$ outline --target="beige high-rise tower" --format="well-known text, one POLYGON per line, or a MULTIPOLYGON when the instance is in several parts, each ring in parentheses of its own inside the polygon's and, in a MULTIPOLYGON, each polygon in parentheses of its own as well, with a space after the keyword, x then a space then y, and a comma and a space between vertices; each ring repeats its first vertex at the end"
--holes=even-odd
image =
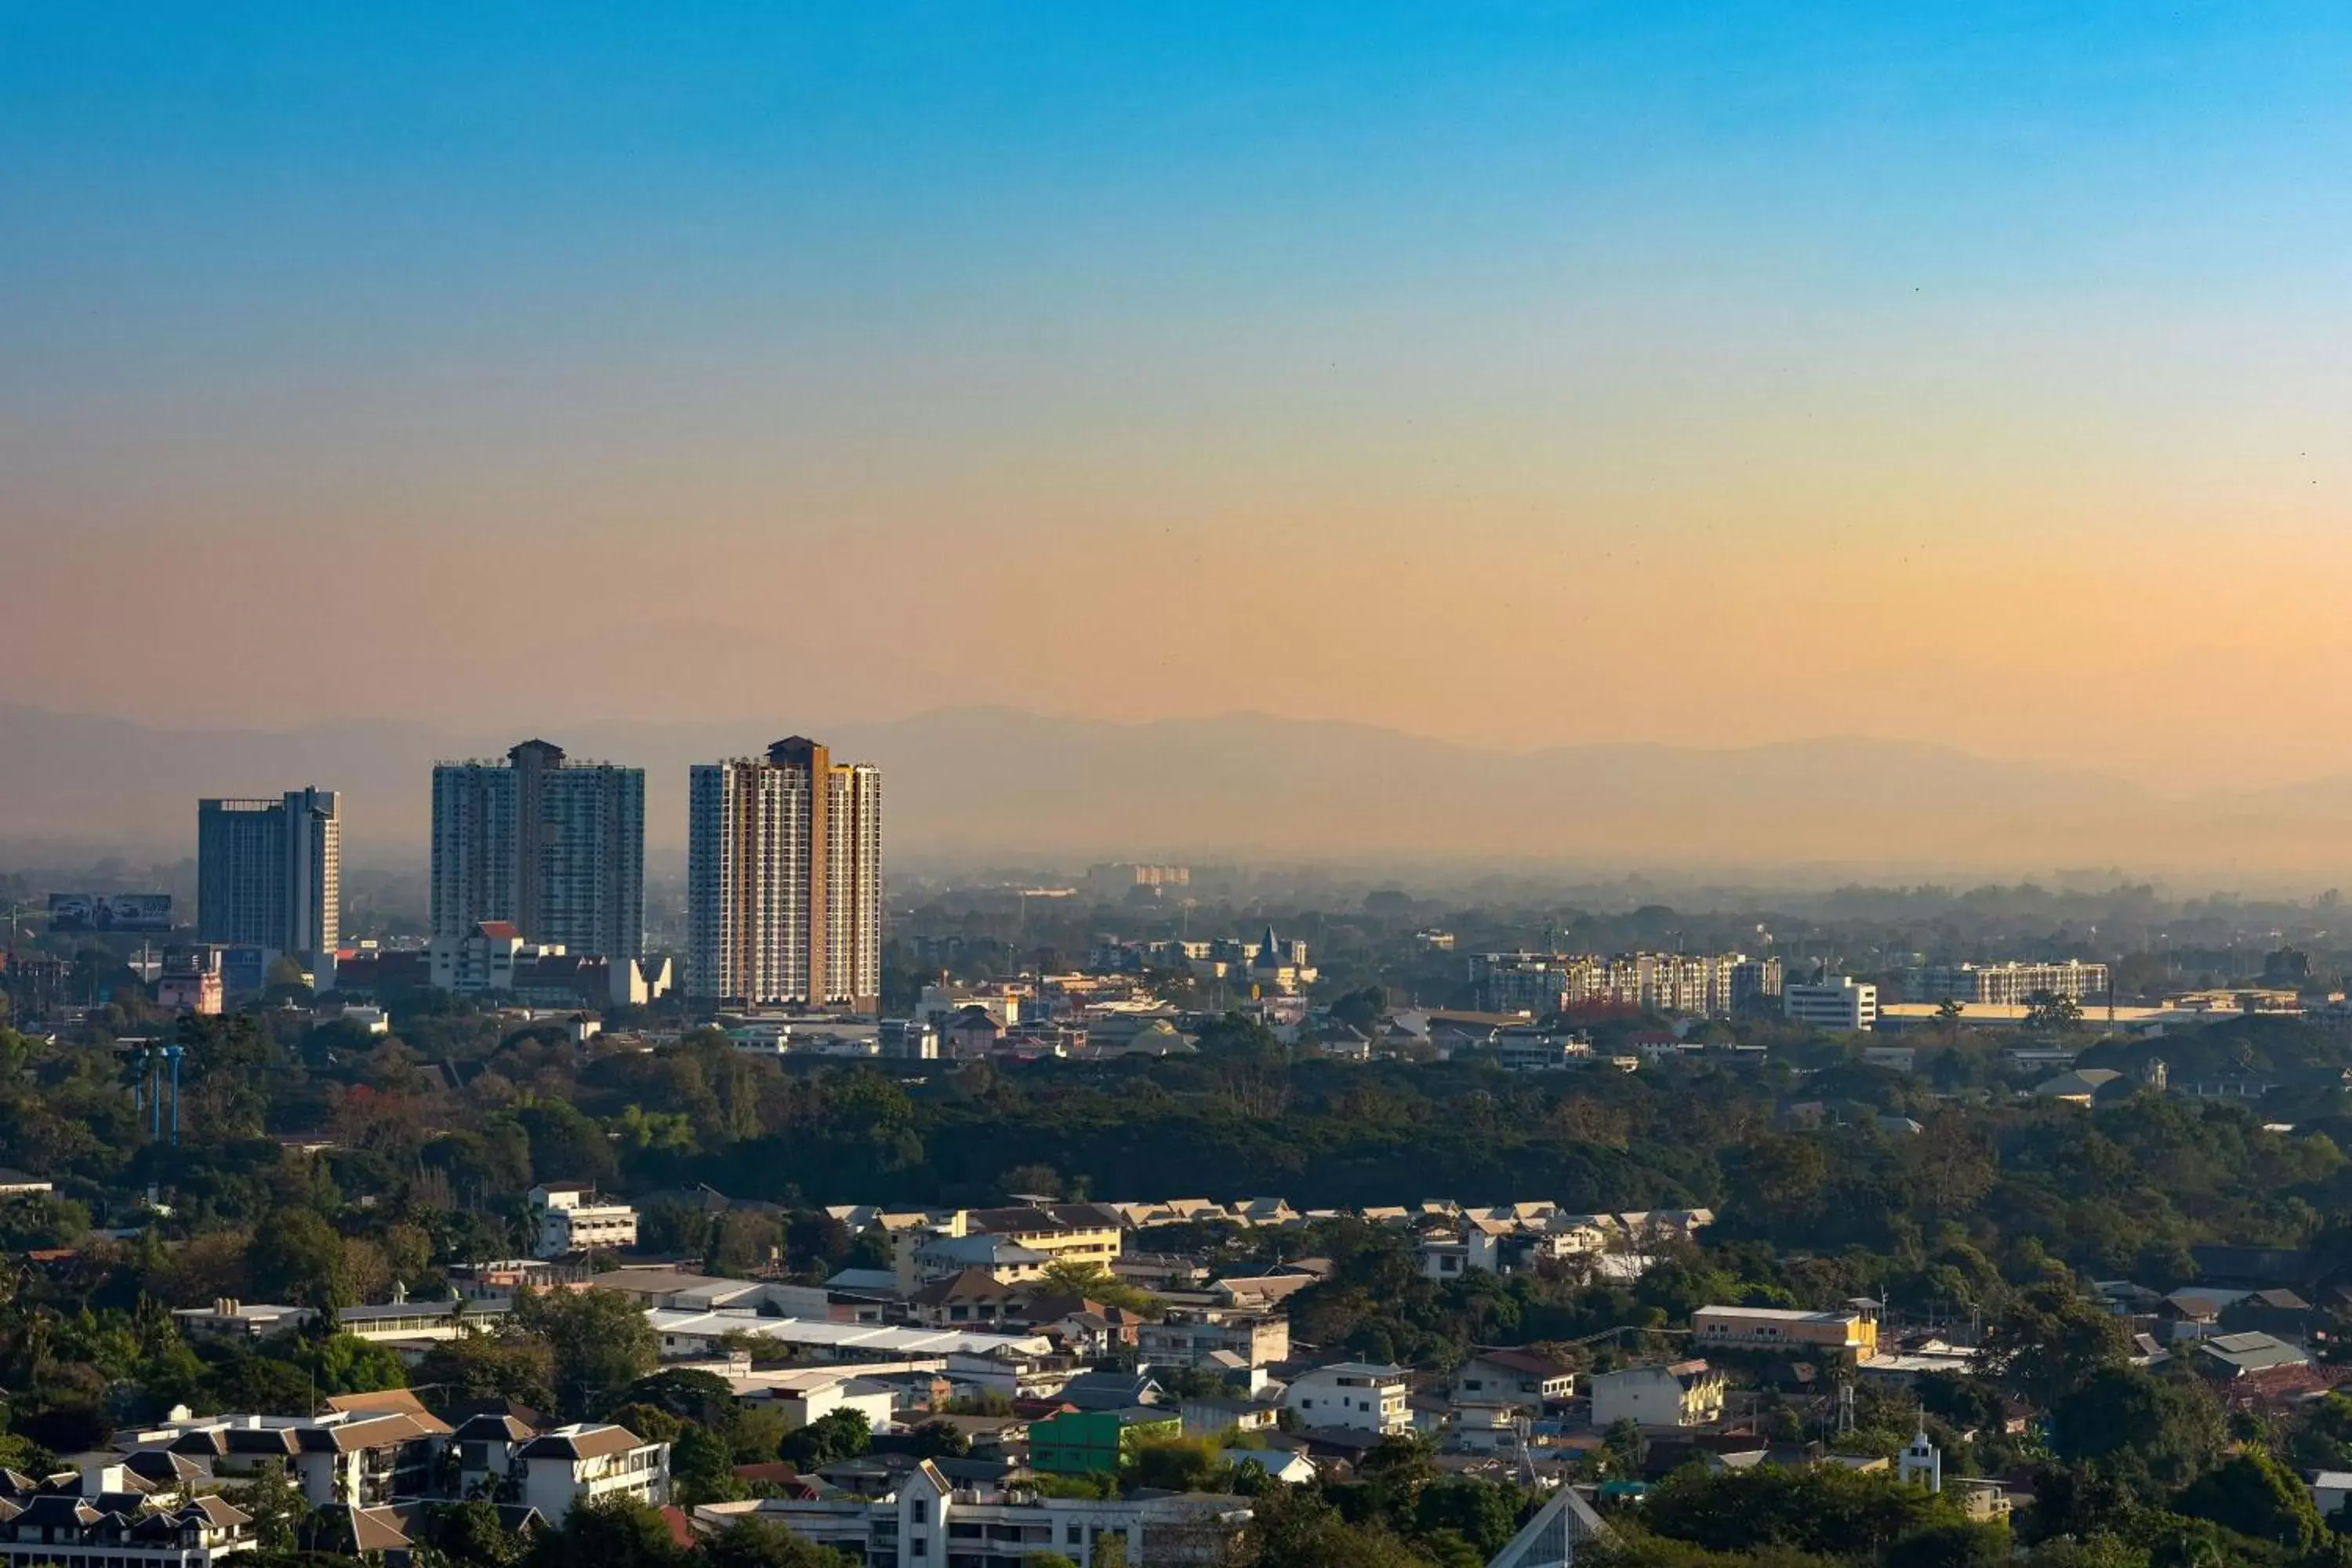
POLYGON ((880 775, 872 765, 834 763, 825 746, 797 735, 772 745, 763 759, 741 758, 692 768, 690 792, 687 994, 706 1001, 837 1006, 872 1013, 879 1006, 881 922, 880 775))

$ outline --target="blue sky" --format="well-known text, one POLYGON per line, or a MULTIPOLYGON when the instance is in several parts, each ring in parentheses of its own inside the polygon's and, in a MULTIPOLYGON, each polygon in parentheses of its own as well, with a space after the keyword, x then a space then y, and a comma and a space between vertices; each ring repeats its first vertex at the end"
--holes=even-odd
MULTIPOLYGON (((238 552, 320 548, 274 635, 416 668, 408 701, 446 703, 474 659, 514 655, 478 575, 544 571, 611 606, 583 663, 622 708, 666 711, 684 674, 661 649, 699 627, 763 637, 760 580, 801 572, 898 605, 907 620, 874 669, 805 677, 828 704, 906 709, 970 700, 1125 711, 1135 682, 1091 672, 1124 582, 1154 583, 1183 709, 1256 705, 1267 659, 1297 672, 1292 709, 1492 738, 1527 728, 1527 691, 1508 681, 1492 711, 1460 696, 1570 643, 1602 678, 1659 668, 1657 639, 1619 605, 1673 581, 1704 621, 1665 673, 1816 671, 1890 728, 1911 699, 2058 668, 2147 691, 2131 723, 2193 694, 2281 680, 2304 703, 2337 647, 2263 601, 2161 566, 2165 551, 2225 538, 2252 573, 2352 564, 2339 511, 2352 234, 2352 14, 2326 5, 0 5, 0 533, 47 603, 120 595, 198 654, 262 657, 238 552), (1503 601, 1393 664, 1345 647, 1316 606, 1434 586, 1503 601), (1969 551, 2046 545, 2049 605, 2021 610, 2006 654, 1975 647, 1987 590, 1969 551), (2075 615, 2147 539, 2126 575, 2153 610, 2209 609, 2153 666, 2105 652, 2140 621, 2117 610, 2075 615), (1067 594, 982 639, 935 630, 992 574, 1067 594), (1847 653, 1740 607, 1781 595, 1806 608, 1893 604, 1847 653), (1236 565, 1273 545, 1289 585, 1236 565), (478 572, 434 571, 425 554, 468 550, 478 572)), ((37 653, 32 671, 66 703, 135 711, 155 700, 136 666, 37 653)), ((1645 737, 1661 721, 1641 704, 1559 703, 1530 741, 1645 737)), ((266 700, 289 716, 341 710, 352 699, 325 670, 272 675, 266 700)), ((1759 738, 1716 720, 1688 740, 1759 738)))

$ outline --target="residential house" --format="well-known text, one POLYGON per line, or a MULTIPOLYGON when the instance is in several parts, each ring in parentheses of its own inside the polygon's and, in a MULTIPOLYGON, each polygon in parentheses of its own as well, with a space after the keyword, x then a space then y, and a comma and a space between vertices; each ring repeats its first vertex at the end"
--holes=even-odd
POLYGON ((1165 1400, 1165 1390, 1149 1374, 1089 1370, 1066 1378, 1055 1396, 1066 1405, 1082 1411, 1122 1410, 1140 1406, 1159 1405, 1165 1400))
POLYGON ((986 1235, 933 1236, 915 1247, 912 1254, 915 1278, 923 1283, 934 1282, 962 1272, 978 1272, 1007 1287, 1040 1280, 1051 1260, 1048 1256, 1007 1237, 986 1235))
POLYGON ((949 1356, 945 1373, 957 1387, 1000 1394, 1013 1401, 1054 1397, 1080 1372, 1083 1363, 1050 1350, 1049 1342, 1041 1336, 1034 1342, 1038 1349, 1028 1348, 1027 1342, 1012 1342, 983 1352, 949 1356))
POLYGON ((676 1265, 657 1264, 605 1270, 593 1274, 586 1282, 593 1288, 625 1295, 644 1309, 709 1310, 730 1307, 754 1307, 764 1285, 760 1281, 709 1276, 676 1265))
POLYGON ((1442 1283, 1461 1279, 1471 1271, 1500 1272, 1500 1237, 1512 1228, 1489 1222, 1463 1221, 1454 1234, 1436 1233, 1416 1243, 1416 1259, 1424 1277, 1442 1283))
POLYGON ((325 1415, 299 1417, 247 1415, 191 1417, 117 1432, 116 1447, 131 1457, 158 1450, 207 1463, 215 1479, 249 1476, 267 1463, 281 1468, 312 1506, 374 1507, 402 1497, 427 1495, 433 1489, 433 1463, 451 1428, 408 1395, 409 1408, 330 1412, 325 1415))
POLYGON ((1259 1275, 1225 1275, 1212 1282, 1209 1289, 1223 1306, 1248 1311, 1265 1311, 1276 1307, 1297 1291, 1320 1283, 1320 1275, 1295 1268, 1259 1275))
POLYGON ((1291 1350, 1288 1318, 1280 1314, 1207 1310, 1171 1310, 1161 1323, 1143 1325, 1138 1331, 1139 1358, 1147 1365, 1190 1368, 1204 1367, 1222 1355, 1231 1355, 1245 1368, 1265 1367, 1288 1359, 1291 1350))
POLYGON ((934 1327, 1003 1324, 1013 1314, 1018 1290, 984 1267, 968 1267, 932 1280, 908 1298, 908 1315, 913 1321, 934 1327))
POLYGON ((738 1402, 748 1407, 774 1409, 782 1415, 788 1431, 797 1429, 844 1409, 865 1415, 871 1432, 891 1430, 899 1397, 892 1385, 861 1373, 856 1366, 781 1368, 724 1373, 738 1402))
POLYGON ((1545 1405, 1568 1399, 1574 1391, 1574 1369, 1550 1357, 1528 1350, 1498 1349, 1479 1352, 1462 1365, 1454 1377, 1454 1404, 1496 1402, 1540 1411, 1545 1405))
POLYGON ((255 1552, 258 1544, 251 1516, 219 1496, 191 1497, 183 1491, 150 1495, 121 1466, 105 1466, 44 1481, 0 1471, 0 1562, 71 1568, 204 1568, 255 1552))
POLYGON ((537 1414, 511 1405, 504 1409, 481 1411, 466 1416, 455 1428, 449 1443, 457 1451, 457 1489, 461 1497, 495 1499, 507 1490, 516 1476, 516 1451, 539 1436, 541 1423, 537 1414))
MULTIPOLYGON (((894 1226, 887 1215, 877 1221, 892 1232, 898 1286, 907 1295, 929 1279, 972 1263, 986 1267, 981 1248, 940 1249, 944 1242, 984 1237, 1035 1256, 1037 1265, 1021 1279, 1034 1279, 1047 1265, 1064 1262, 1110 1268, 1121 1255, 1124 1220, 1118 1211, 1108 1205, 1040 1203, 984 1209, 951 1211, 941 1216, 918 1216, 916 1225, 894 1226), (933 1260, 927 1266, 921 1257, 931 1253, 933 1260)), ((1017 1281, 1000 1269, 991 1268, 1007 1284, 1017 1281)))
POLYGON ((1301 1425, 1311 1427, 1345 1427, 1381 1434, 1399 1434, 1410 1429, 1411 1418, 1407 1406, 1408 1378, 1403 1369, 1391 1365, 1357 1362, 1344 1362, 1306 1371, 1291 1380, 1284 1394, 1284 1405, 1297 1414, 1301 1425))
POLYGON ((1701 1359, 1673 1363, 1628 1368, 1589 1376, 1592 1426, 1603 1430, 1627 1420, 1644 1427, 1691 1427, 1711 1425, 1722 1419, 1727 1379, 1701 1359))
POLYGON ((2098 1099, 2130 1092, 2131 1087, 2123 1073, 2115 1069, 2092 1068, 2078 1069, 2061 1074, 2035 1085, 2032 1091, 2038 1097, 2088 1108, 2098 1099))
POLYGON ((2314 1310, 2311 1304, 2294 1290, 2282 1287, 2253 1290, 2223 1309, 2220 1325, 2227 1331, 2263 1331, 2292 1342, 2303 1342, 2310 1331, 2314 1310))
POLYGON ((1197 1396, 1185 1398, 1179 1406, 1182 1436, 1217 1437, 1232 1432, 1255 1433, 1272 1431, 1279 1426, 1280 1405, 1255 1400, 1219 1396, 1197 1396))
POLYGON ((943 1053, 948 1058, 962 1059, 986 1057, 993 1053, 1004 1031, 1004 1026, 986 1010, 972 1005, 958 1012, 947 1020, 940 1032, 943 1053))
POLYGON ((1270 1448, 1225 1448, 1219 1451, 1218 1461, 1238 1471, 1245 1468, 1257 1468, 1267 1479, 1287 1485, 1300 1485, 1314 1481, 1319 1473, 1313 1462, 1299 1451, 1270 1448))
POLYGON ((1448 1451, 1476 1454, 1517 1453, 1524 1445, 1522 1425, 1527 1416, 1521 1406, 1507 1401, 1456 1401, 1449 1407, 1444 1443, 1448 1451))
POLYGON ((1066 1346, 1101 1359, 1137 1344, 1146 1320, 1142 1314, 1066 1292, 1034 1293, 1013 1308, 1013 1319, 1052 1337, 1066 1346))
POLYGON ((2222 1312, 2250 1293, 2242 1290, 2194 1287, 2174 1291, 2162 1299, 2156 1314, 2165 1338, 2175 1343, 2204 1339, 2220 1331, 2222 1312))
POLYGON ((2312 1360, 2305 1351, 2262 1332, 2213 1335, 2198 1342, 2195 1364, 2200 1374, 2225 1384, 2287 1369, 2308 1368, 2312 1360))
POLYGON ((556 1427, 522 1443, 514 1452, 520 1501, 551 1521, 562 1521, 575 1503, 621 1495, 657 1509, 669 1501, 669 1444, 642 1439, 624 1426, 608 1424, 577 1423, 556 1427))

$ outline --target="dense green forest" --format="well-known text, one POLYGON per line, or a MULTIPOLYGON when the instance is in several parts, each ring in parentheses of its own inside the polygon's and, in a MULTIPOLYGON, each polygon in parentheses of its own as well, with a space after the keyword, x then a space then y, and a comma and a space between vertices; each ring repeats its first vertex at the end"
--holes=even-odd
MULTIPOLYGON (((2093 1111, 2011 1096, 1989 1043, 1927 1040, 1916 1074, 1864 1068, 1836 1044, 1815 1042, 1749 1068, 1717 1052, 1628 1072, 1506 1073, 1486 1061, 1343 1063, 1286 1049, 1238 1020, 1209 1028, 1196 1055, 1101 1063, 782 1065, 734 1051, 710 1033, 655 1051, 580 1049, 545 1027, 502 1033, 484 1016, 456 1013, 404 1019, 394 1037, 245 1015, 179 1024, 186 1051, 179 1147, 157 1145, 130 1096, 131 1068, 103 1044, 0 1034, 0 1162, 39 1172, 111 1224, 128 1218, 152 1185, 182 1233, 243 1227, 291 1200, 354 1223, 350 1205, 409 1215, 426 1236, 388 1240, 406 1275, 419 1245, 436 1261, 499 1250, 533 1181, 586 1179, 627 1194, 695 1183, 783 1205, 982 1203, 1002 1195, 1008 1173, 1102 1198, 1284 1196, 1300 1209, 1417 1202, 1549 1200, 1578 1212, 1707 1206, 1718 1218, 1711 1240, 1824 1257, 1858 1249, 1900 1262, 1954 1235, 2008 1278, 2029 1278, 2046 1259, 2164 1289, 2190 1278, 2186 1247, 2204 1239, 2294 1246, 2318 1238, 2352 1199, 2339 1142, 2352 1137, 2338 1076, 2352 1058, 2345 1035, 2290 1022, 2242 1021, 2157 1046, 2093 1047, 2083 1061, 2122 1066, 2161 1047, 2178 1076, 2211 1062, 2315 1082, 2286 1131, 2264 1131, 2285 1090, 2257 1113, 2237 1103, 2128 1094, 2093 1111), (316 1161, 289 1155, 280 1139, 329 1143, 316 1161), (1920 1133, 1877 1131, 1878 1114, 1913 1118, 1920 1133)), ((78 1215, 9 1221, 44 1235, 72 1229, 78 1215)))
MULTIPOLYGON (((57 1194, 0 1204, 0 1242, 11 1256, 0 1334, 9 1405, 6 1461, 26 1469, 166 1408, 307 1410, 323 1394, 411 1382, 596 1415, 650 1403, 651 1351, 604 1299, 534 1306, 514 1330, 462 1342, 419 1370, 329 1329, 256 1347, 186 1342, 163 1309, 228 1296, 332 1307, 440 1287, 446 1268, 517 1249, 533 1182, 584 1179, 650 1201, 648 1244, 728 1270, 778 1254, 803 1279, 885 1256, 821 1205, 982 1203, 1018 1190, 1125 1197, 1282 1195, 1299 1207, 1547 1199, 1574 1210, 1709 1207, 1697 1244, 1661 1244, 1640 1279, 1615 1282, 1567 1264, 1437 1284, 1421 1275, 1406 1231, 1341 1217, 1285 1231, 1187 1226, 1133 1238, 1228 1266, 1318 1254, 1332 1277, 1287 1303, 1298 1342, 1443 1373, 1482 1345, 1548 1343, 1590 1371, 1673 1350, 1672 1330, 1706 1302, 1826 1307, 1860 1293, 1985 1333, 1985 1373, 1864 1400, 1850 1445, 1889 1453, 1924 1422, 1958 1464, 2037 1472, 2042 1496, 2021 1536, 2039 1563, 2331 1562, 2337 1546, 2291 1480, 2294 1468, 2352 1466, 2352 1403, 2333 1396, 2291 1415, 2231 1415, 2192 1376, 2141 1368, 2085 1280, 2123 1278, 2161 1290, 2196 1279, 2192 1245, 2220 1241, 2309 1248, 2317 1282, 2352 1279, 2343 1033, 2299 1023, 2238 1019, 2152 1044, 2089 1044, 2083 1058, 2126 1074, 2094 1110, 2032 1098, 1991 1036, 1957 1026, 1919 1037, 1916 1072, 1864 1067, 1854 1043, 1764 1027, 1769 1064, 1705 1050, 1642 1068, 1511 1075, 1486 1058, 1345 1065, 1230 1018, 1204 1029, 1197 1054, 1105 1063, 778 1064, 701 1033, 651 1051, 588 1046, 457 1006, 399 1016, 389 1037, 275 1011, 185 1021, 180 1141, 157 1140, 129 1090, 136 1068, 100 1029, 51 1040, 0 1032, 0 1162, 50 1176, 57 1194), (2261 1109, 2139 1089, 2139 1068, 2158 1050, 2178 1073, 2261 1074, 2283 1085, 2261 1109), (773 1205, 712 1217, 657 1195, 695 1181, 773 1205)), ((1999 1561, 2012 1535, 1867 1490, 1748 1497, 1693 1472, 1623 1519, 1604 1563, 1700 1563, 1750 1551, 1784 1564, 1999 1561)), ((1469 1563, 1528 1502, 1436 1493, 1411 1452, 1388 1456, 1388 1473, 1267 1500, 1265 1562, 1469 1563)), ((792 1452, 780 1433, 688 1416, 678 1440, 705 1495, 724 1495, 728 1463, 792 1452)), ((1792 1441, 1820 1436, 1814 1415, 1768 1389, 1758 1416, 1792 1441)), ((1599 1474, 1639 1457, 1603 1451, 1599 1474)))

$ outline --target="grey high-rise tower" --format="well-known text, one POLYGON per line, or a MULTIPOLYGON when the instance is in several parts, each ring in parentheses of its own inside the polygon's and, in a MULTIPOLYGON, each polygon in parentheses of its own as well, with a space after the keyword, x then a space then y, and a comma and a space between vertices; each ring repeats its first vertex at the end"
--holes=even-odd
POLYGON ((585 955, 635 959, 643 950, 644 770, 568 761, 561 747, 535 739, 510 749, 505 763, 481 761, 439 763, 434 773, 432 848, 432 924, 436 937, 462 937, 481 921, 511 921, 527 939, 585 955))
POLYGON ((340 798, 337 792, 309 788, 271 799, 210 798, 199 801, 198 936, 204 942, 264 947, 329 962, 340 939, 340 798))

